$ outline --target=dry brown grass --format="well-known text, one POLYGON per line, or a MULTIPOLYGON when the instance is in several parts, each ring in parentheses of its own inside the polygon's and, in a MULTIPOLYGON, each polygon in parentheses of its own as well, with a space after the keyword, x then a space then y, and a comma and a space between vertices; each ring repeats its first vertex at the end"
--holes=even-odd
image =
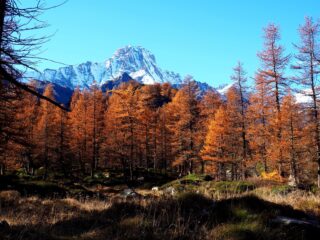
POLYGON ((301 190, 297 190, 284 194, 278 193, 280 194, 276 194, 271 191, 269 187, 263 187, 255 190, 255 194, 261 198, 268 201, 279 204, 292 206, 295 209, 305 211, 306 213, 315 215, 320 217, 320 195, 318 194, 313 194, 313 193, 301 190))
POLYGON ((182 194, 174 198, 165 196, 152 198, 149 191, 140 191, 139 193, 146 196, 133 199, 111 199, 107 200, 89 199, 82 199, 78 200, 70 198, 60 199, 43 199, 36 197, 22 197, 14 192, 0 192, 1 207, 0 212, 0 220, 5 220, 10 224, 10 229, 0 229, 0 239, 52 239, 59 240, 78 239, 83 240, 98 239, 233 239, 313 239, 309 233, 315 230, 285 227, 270 225, 275 217, 279 215, 301 218, 307 216, 301 211, 295 211, 291 208, 283 205, 290 205, 295 209, 302 210, 308 213, 319 213, 320 200, 318 196, 301 191, 297 191, 286 194, 273 194, 269 188, 260 188, 250 192, 240 193, 228 193, 224 196, 219 193, 218 198, 212 199, 196 194, 182 194), (302 230, 306 232, 299 238, 294 235, 302 230), (250 194, 259 195, 260 199, 250 194), (283 233, 279 238, 277 233, 283 233))

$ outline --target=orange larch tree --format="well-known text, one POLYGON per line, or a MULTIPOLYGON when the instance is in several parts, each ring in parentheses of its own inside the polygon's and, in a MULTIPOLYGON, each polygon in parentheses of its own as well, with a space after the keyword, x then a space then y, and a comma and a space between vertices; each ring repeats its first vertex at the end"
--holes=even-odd
POLYGON ((236 166, 239 162, 239 156, 241 156, 241 141, 240 128, 235 123, 236 119, 232 119, 234 115, 226 105, 220 106, 215 115, 210 121, 208 130, 204 145, 201 151, 201 155, 205 163, 206 168, 206 172, 210 171, 216 175, 218 179, 222 180, 226 180, 227 172, 231 173, 231 178, 234 179, 237 177, 237 173, 236 166))
POLYGON ((104 119, 104 113, 106 109, 106 99, 104 95, 95 82, 90 88, 88 98, 88 109, 87 107, 88 115, 88 138, 89 136, 92 151, 91 158, 91 168, 90 172, 92 177, 99 166, 99 163, 102 157, 101 152, 101 147, 104 136, 103 137, 104 119))
POLYGON ((27 139, 27 135, 26 122, 28 121, 23 114, 28 95, 24 96, 17 88, 9 83, 6 83, 2 86, 3 82, 0 82, 0 175, 5 174, 6 170, 13 170, 17 168, 21 167, 22 160, 24 157, 23 150, 31 146, 30 145, 27 139))
POLYGON ((207 168, 212 169, 214 173, 216 173, 219 179, 226 179, 227 175, 226 176, 227 171, 231 174, 230 178, 237 179, 241 176, 243 169, 239 168, 242 163, 242 138, 241 117, 239 105, 239 94, 236 88, 232 87, 227 91, 227 100, 225 104, 221 105, 210 122, 204 145, 201 151, 201 155, 205 162, 207 168))
MULTIPOLYGON (((302 160, 303 158, 303 154, 305 151, 305 147, 302 143, 304 124, 304 115, 302 111, 301 105, 297 103, 295 97, 290 92, 283 98, 282 109, 283 113, 281 116, 281 123, 283 130, 283 136, 281 144, 281 147, 283 151, 285 162, 289 166, 287 171, 290 175, 291 184, 296 185, 299 181, 299 168, 302 166, 299 164, 304 164, 302 160)), ((307 165, 304 166, 307 167, 307 165)))
MULTIPOLYGON (((200 101, 199 106, 200 112, 198 124, 199 124, 198 128, 199 134, 198 133, 199 141, 199 145, 200 149, 202 149, 205 141, 208 130, 209 124, 211 120, 214 116, 216 112, 222 104, 223 103, 221 97, 219 93, 215 91, 207 91, 203 97, 200 101)), ((204 173, 205 171, 205 162, 200 155, 201 165, 201 172, 204 173)))
POLYGON ((28 144, 21 145, 22 165, 25 169, 26 173, 33 175, 35 169, 39 164, 35 160, 37 145, 38 144, 36 136, 37 136, 37 124, 40 114, 41 116, 37 98, 35 96, 28 93, 23 93, 23 97, 20 101, 22 106, 19 111, 15 117, 17 119, 22 119, 21 124, 24 130, 23 131, 25 135, 26 140, 28 144))
POLYGON ((139 97, 138 101, 139 107, 139 114, 138 114, 140 130, 139 129, 140 141, 143 145, 142 149, 144 154, 140 154, 145 156, 145 161, 147 168, 151 166, 151 159, 152 161, 152 167, 155 169, 158 168, 161 163, 159 163, 160 149, 158 149, 160 139, 159 138, 160 133, 159 130, 159 117, 160 109, 165 102, 166 101, 162 95, 162 90, 160 84, 153 85, 149 85, 143 86, 139 89, 139 97))
POLYGON ((265 172, 269 172, 271 161, 268 152, 270 141, 270 130, 269 121, 271 116, 270 93, 269 86, 264 79, 264 75, 258 73, 255 78, 255 89, 249 98, 250 104, 248 108, 248 115, 247 115, 249 123, 248 130, 248 137, 250 145, 251 155, 253 162, 254 167, 259 163, 263 164, 263 169, 265 172))
MULTIPOLYGON (((57 115, 54 110, 55 110, 49 102, 45 101, 40 101, 40 113, 39 120, 37 126, 37 141, 38 145, 37 158, 43 163, 44 169, 44 176, 45 180, 48 177, 49 169, 54 163, 57 157, 57 152, 56 152, 58 140, 57 137, 57 130, 59 129, 57 115)), ((45 89, 43 95, 49 98, 54 100, 54 94, 53 87, 50 83, 45 89)))
POLYGON ((108 110, 105 115, 105 122, 106 126, 105 131, 108 135, 108 143, 107 141, 105 152, 110 152, 109 157, 119 160, 123 169, 125 177, 127 176, 127 170, 129 170, 129 174, 130 180, 133 180, 133 172, 136 166, 137 160, 137 154, 139 142, 138 141, 138 129, 139 122, 137 114, 138 114, 138 84, 131 82, 127 84, 123 84, 118 90, 113 90, 109 102, 108 110))
POLYGON ((296 62, 293 67, 298 73, 295 78, 300 85, 304 89, 300 92, 312 100, 308 103, 308 111, 311 111, 310 126, 310 130, 309 135, 313 137, 313 142, 311 146, 314 150, 314 155, 310 160, 316 162, 318 166, 317 177, 318 179, 317 184, 320 189, 320 136, 319 113, 319 87, 318 78, 320 71, 320 62, 316 58, 319 54, 320 50, 319 41, 320 25, 318 22, 314 22, 311 17, 307 17, 305 21, 304 25, 299 28, 300 38, 300 44, 295 46, 298 52, 295 56, 296 62))
POLYGON ((88 92, 84 90, 84 91, 80 92, 78 88, 74 93, 71 100, 71 111, 69 114, 69 120, 71 127, 71 133, 72 137, 70 143, 70 148, 76 161, 72 164, 76 167, 76 171, 80 170, 82 174, 86 174, 86 167, 89 162, 91 162, 91 158, 90 158, 92 151, 89 150, 89 135, 88 131, 92 129, 89 128, 88 97, 88 92))
POLYGON ((245 168, 247 160, 247 156, 249 151, 248 147, 247 132, 247 115, 248 99, 245 98, 248 97, 248 96, 246 83, 247 79, 245 70, 243 68, 243 64, 239 61, 237 65, 234 69, 234 73, 231 77, 234 83, 233 87, 234 86, 236 90, 235 95, 233 99, 234 111, 235 111, 239 112, 240 116, 241 129, 242 147, 242 158, 240 166, 241 170, 242 178, 245 178, 245 168))
MULTIPOLYGON (((279 45, 280 36, 279 27, 273 24, 270 24, 264 29, 265 35, 264 49, 258 53, 262 66, 259 70, 259 73, 263 75, 263 79, 269 87, 270 93, 273 95, 274 101, 273 101, 275 125, 274 126, 274 134, 276 134, 277 141, 276 142, 280 144, 282 136, 282 132, 280 123, 281 113, 281 99, 283 95, 284 90, 289 86, 289 80, 284 76, 284 72, 288 64, 290 59, 290 55, 285 55, 283 46, 279 45)), ((275 157, 278 164, 278 170, 280 175, 283 175, 283 158, 281 148, 275 148, 280 149, 279 154, 275 157)))
POLYGON ((195 164, 199 162, 199 145, 197 134, 199 133, 197 128, 198 124, 197 123, 200 112, 197 99, 198 88, 191 76, 187 76, 185 80, 184 85, 177 93, 168 107, 168 111, 170 115, 171 121, 170 127, 174 135, 174 150, 175 158, 174 165, 178 166, 181 174, 192 173, 196 168, 195 164))

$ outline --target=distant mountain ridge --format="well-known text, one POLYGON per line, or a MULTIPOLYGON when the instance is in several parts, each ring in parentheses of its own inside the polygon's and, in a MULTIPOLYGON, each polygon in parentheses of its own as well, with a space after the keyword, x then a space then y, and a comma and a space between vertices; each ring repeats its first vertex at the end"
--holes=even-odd
POLYGON ((104 63, 96 63, 89 61, 76 65, 72 65, 61 67, 58 69, 45 69, 42 73, 34 72, 28 73, 25 77, 28 79, 33 79, 51 82, 58 85, 72 89, 78 87, 82 89, 90 87, 95 80, 100 87, 107 82, 120 78, 124 73, 128 73, 132 79, 144 84, 149 84, 169 82, 174 85, 178 85, 182 83, 182 79, 180 75, 171 71, 163 70, 157 66, 155 56, 148 50, 142 47, 125 46, 127 47, 119 49, 104 63))
MULTIPOLYGON (((171 71, 162 70, 157 64, 155 57, 150 51, 142 47, 135 47, 129 45, 116 51, 111 58, 110 58, 103 63, 96 63, 89 61, 80 64, 67 66, 56 69, 46 69, 42 72, 28 72, 23 79, 24 82, 29 82, 34 79, 39 92, 43 92, 43 90, 47 84, 52 83, 55 91, 55 96, 58 101, 64 104, 67 104, 75 88, 85 89, 90 87, 94 83, 98 84, 101 88, 104 91, 112 89, 118 86, 122 83, 130 80, 134 80, 142 84, 169 83, 174 87, 179 88, 183 85, 183 81, 180 75, 171 71)), ((208 90, 213 88, 206 83, 196 81, 202 94, 208 90)))
MULTIPOLYGON (((42 72, 30 72, 26 74, 23 80, 25 82, 32 80, 36 80, 36 87, 39 92, 43 92, 43 90, 47 84, 52 83, 55 91, 56 100, 64 104, 68 104, 74 89, 78 87, 81 89, 89 88, 95 82, 100 86, 103 91, 109 90, 118 86, 122 83, 131 80, 135 80, 143 84, 152 84, 169 82, 173 87, 180 88, 184 82, 178 73, 161 69, 157 64, 155 56, 148 50, 142 47, 129 45, 116 51, 111 58, 102 63, 97 63, 89 61, 80 64, 67 66, 56 69, 46 69, 42 72)), ((226 92, 235 84, 233 83, 227 84, 219 88, 215 89, 206 83, 196 81, 200 90, 202 95, 209 90, 217 91, 221 96, 225 97, 226 92)), ((310 97, 307 97, 300 93, 296 93, 297 102, 304 103, 310 101, 310 97)))

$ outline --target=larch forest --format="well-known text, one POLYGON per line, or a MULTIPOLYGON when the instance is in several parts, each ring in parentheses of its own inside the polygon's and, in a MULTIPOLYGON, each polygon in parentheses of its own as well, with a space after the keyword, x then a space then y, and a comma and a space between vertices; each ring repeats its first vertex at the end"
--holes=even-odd
POLYGON ((240 61, 234 63, 234 68, 230 70, 232 84, 223 95, 213 88, 203 92, 191 75, 187 75, 180 87, 168 83, 144 84, 133 79, 105 92, 96 82, 87 88, 75 88, 68 104, 60 104, 55 98, 54 87, 49 82, 41 93, 32 80, 26 84, 19 80, 23 74, 22 67, 33 69, 33 61, 37 61, 37 57, 32 55, 33 49, 46 43, 46 38, 20 39, 19 31, 33 31, 46 26, 40 25, 30 29, 16 17, 37 18, 39 13, 47 10, 38 5, 33 8, 21 9, 16 0, 1 0, 0 23, 1 27, 0 108, 0 239, 259 239, 316 239, 320 232, 320 117, 319 113, 320 35, 320 21, 307 16, 301 24, 297 33, 301 41, 294 43, 295 51, 288 54, 282 43, 280 27, 276 24, 269 24, 263 28, 263 47, 257 54, 258 67, 253 77, 246 73, 246 64, 240 61), (297 95, 305 97, 306 101, 298 101, 297 95))

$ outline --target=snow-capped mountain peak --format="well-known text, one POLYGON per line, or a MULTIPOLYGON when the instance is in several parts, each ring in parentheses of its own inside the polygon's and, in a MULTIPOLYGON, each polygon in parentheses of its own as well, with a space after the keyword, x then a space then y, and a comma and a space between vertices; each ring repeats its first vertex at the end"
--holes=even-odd
POLYGON ((84 63, 62 67, 56 70, 52 69, 46 69, 41 73, 31 72, 25 77, 30 80, 30 78, 42 81, 47 81, 72 89, 77 88, 75 87, 85 88, 89 87, 94 81, 101 86, 108 81, 112 81, 118 78, 124 73, 128 73, 130 77, 144 84, 149 84, 169 82, 173 84, 181 84, 182 80, 179 74, 167 71, 165 71, 158 67, 155 57, 151 52, 144 48, 139 46, 131 46, 129 45, 116 51, 111 58, 110 58, 103 63, 95 63, 88 61, 84 63))

